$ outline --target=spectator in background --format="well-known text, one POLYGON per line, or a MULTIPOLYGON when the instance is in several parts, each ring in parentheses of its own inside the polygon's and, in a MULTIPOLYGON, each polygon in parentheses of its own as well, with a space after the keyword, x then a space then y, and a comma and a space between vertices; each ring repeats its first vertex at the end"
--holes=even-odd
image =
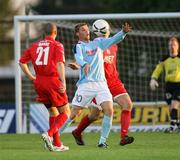
POLYGON ((68 98, 66 92, 66 85, 64 65, 65 60, 64 53, 64 49, 63 45, 59 42, 55 41, 57 34, 57 28, 55 24, 51 23, 47 23, 44 27, 44 39, 34 44, 27 49, 21 57, 19 61, 20 66, 22 70, 30 80, 34 83, 34 87, 38 95, 37 101, 43 103, 49 112, 50 117, 49 118, 49 124, 50 128, 47 133, 42 133, 42 138, 44 141, 47 148, 51 151, 65 151, 69 149, 69 147, 63 145, 59 138, 59 129, 64 123, 68 117, 70 110, 69 111, 68 98), (28 67, 27 63, 31 61, 35 71, 35 77, 31 72, 28 67), (51 140, 53 136, 53 141, 51 140))
POLYGON ((178 110, 180 99, 180 56, 178 52, 179 52, 179 43, 177 38, 175 37, 171 37, 169 41, 169 55, 168 55, 161 59, 159 63, 154 70, 151 77, 150 86, 151 89, 154 90, 159 86, 158 81, 157 81, 161 73, 164 71, 165 75, 165 77, 164 78, 166 87, 165 88, 165 99, 170 108, 170 127, 165 130, 166 133, 171 133, 175 131, 180 131, 180 120, 178 116, 178 110))

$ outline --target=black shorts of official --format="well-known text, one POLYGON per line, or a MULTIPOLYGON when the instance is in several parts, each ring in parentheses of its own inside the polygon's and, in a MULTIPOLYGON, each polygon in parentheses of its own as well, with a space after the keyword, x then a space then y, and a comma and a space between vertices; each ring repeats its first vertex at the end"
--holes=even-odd
POLYGON ((168 105, 170 105, 172 100, 175 100, 180 101, 180 82, 178 82, 174 83, 168 82, 166 84, 165 99, 168 105))

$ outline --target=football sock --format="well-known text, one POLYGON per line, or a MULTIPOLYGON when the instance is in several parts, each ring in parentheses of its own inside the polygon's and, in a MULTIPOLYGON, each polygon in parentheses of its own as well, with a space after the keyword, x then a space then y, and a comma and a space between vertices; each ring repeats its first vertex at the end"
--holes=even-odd
POLYGON ((66 120, 66 121, 60 129, 60 134, 62 134, 63 133, 65 129, 69 127, 73 121, 73 120, 69 118, 69 119, 66 120))
POLYGON ((125 110, 124 109, 121 113, 121 139, 128 135, 128 130, 130 125, 131 115, 131 111, 125 110))
MULTIPOLYGON (((54 135, 53 133, 53 141, 54 145, 59 147, 61 144, 59 137, 59 133, 57 131, 54 135)), ((50 129, 52 127, 55 122, 56 118, 58 117, 56 116, 52 116, 54 117, 49 117, 49 123, 50 129)))
POLYGON ((101 138, 100 136, 99 144, 105 143, 107 138, 108 138, 112 124, 112 117, 111 117, 104 115, 102 123, 101 138))
POLYGON ((179 129, 180 129, 180 119, 179 121, 178 119, 176 124, 179 129))
POLYGON ((57 131, 58 133, 58 131, 63 125, 67 119, 68 118, 67 114, 63 113, 60 113, 56 118, 55 122, 52 126, 48 131, 49 136, 51 136, 52 137, 57 131))
POLYGON ((171 110, 170 116, 171 118, 170 125, 170 129, 172 129, 173 130, 175 126, 178 121, 178 110, 174 108, 171 110))
POLYGON ((87 114, 81 121, 75 130, 75 132, 78 136, 79 135, 85 130, 85 128, 89 126, 92 122, 91 123, 87 114))
POLYGON ((170 113, 171 119, 176 120, 177 120, 178 112, 178 110, 174 108, 171 110, 171 115, 170 113))
POLYGON ((170 130, 174 130, 175 126, 177 121, 176 120, 172 120, 171 118, 170 123, 170 130))

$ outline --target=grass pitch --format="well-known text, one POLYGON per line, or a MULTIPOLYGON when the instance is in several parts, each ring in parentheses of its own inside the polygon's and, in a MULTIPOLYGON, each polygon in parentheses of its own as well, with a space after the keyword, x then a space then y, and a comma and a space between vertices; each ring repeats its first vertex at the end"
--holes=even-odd
POLYGON ((102 149, 96 147, 99 137, 99 133, 88 133, 84 134, 84 138, 86 145, 84 146, 77 146, 71 134, 63 134, 61 138, 65 145, 69 146, 70 150, 66 152, 50 152, 44 149, 44 144, 40 137, 40 134, 0 134, 0 160, 172 160, 180 160, 180 134, 166 134, 161 132, 147 133, 140 132, 136 133, 130 133, 130 135, 134 136, 135 140, 133 144, 122 146, 119 145, 119 133, 111 133, 107 143, 110 145, 110 149, 102 149))

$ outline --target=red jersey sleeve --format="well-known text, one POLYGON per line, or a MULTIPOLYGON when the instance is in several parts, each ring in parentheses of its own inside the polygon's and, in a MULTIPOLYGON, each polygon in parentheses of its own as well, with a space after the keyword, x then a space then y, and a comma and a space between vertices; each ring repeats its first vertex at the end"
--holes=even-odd
POLYGON ((19 61, 19 62, 23 63, 27 63, 31 60, 30 49, 30 48, 26 50, 21 57, 19 61))
POLYGON ((56 53, 55 58, 56 62, 61 62, 65 63, 64 49, 64 47, 61 43, 57 43, 55 53, 56 53))

